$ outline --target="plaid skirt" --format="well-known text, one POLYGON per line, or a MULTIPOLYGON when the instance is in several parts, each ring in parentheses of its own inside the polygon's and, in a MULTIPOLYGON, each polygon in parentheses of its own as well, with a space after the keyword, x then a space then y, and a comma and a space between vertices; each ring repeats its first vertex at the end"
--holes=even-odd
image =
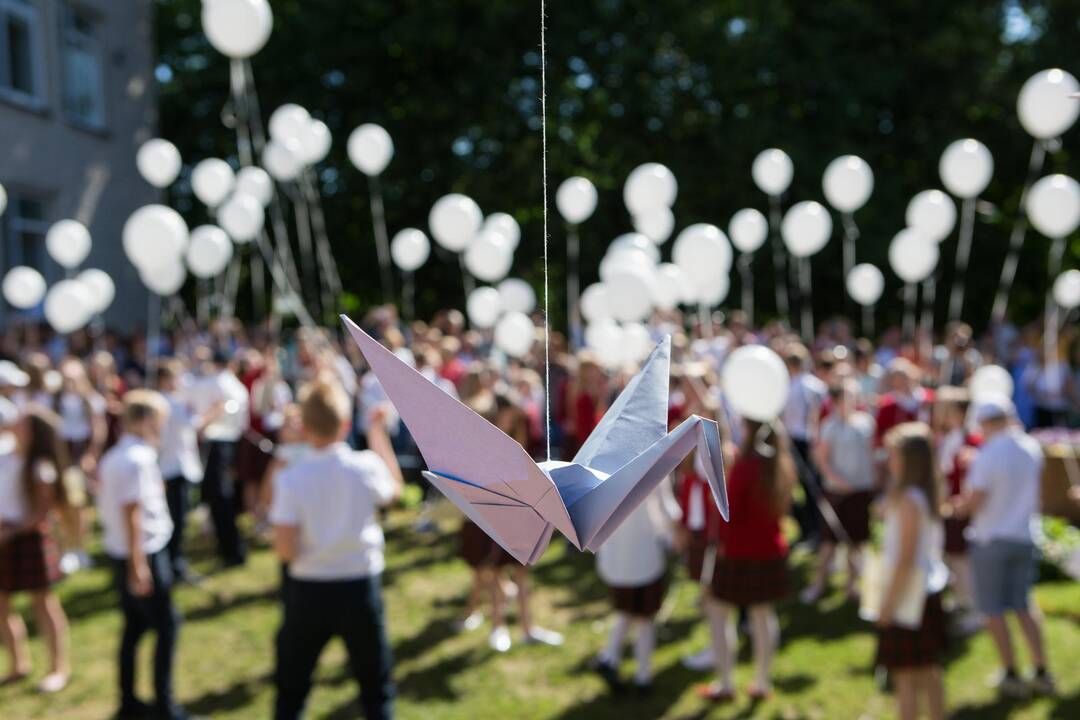
POLYGON ((927 596, 921 626, 917 629, 909 629, 893 625, 878 631, 878 643, 876 665, 890 669, 898 669, 924 667, 940 664, 947 647, 947 625, 940 592, 927 596))
POLYGON ((659 579, 647 585, 638 587, 621 587, 609 586, 609 594, 613 608, 617 611, 636 617, 649 619, 656 615, 663 603, 667 588, 667 577, 662 575, 659 579))
POLYGON ((690 531, 689 539, 687 548, 684 554, 688 574, 691 579, 696 582, 700 582, 702 577, 704 561, 709 542, 707 535, 702 529, 697 531, 690 531))
POLYGON ((514 558, 492 539, 477 525, 471 521, 466 519, 463 524, 460 533, 460 555, 470 567, 500 567, 518 562, 514 558))
POLYGON ((711 584, 711 595, 716 599, 732 605, 745 606, 778 602, 786 597, 791 589, 786 557, 768 559, 730 558, 718 555, 711 584))
POLYGON ((46 590, 60 580, 62 575, 59 569, 57 548, 52 538, 46 534, 36 530, 17 535, 0 546, 0 592, 10 593, 46 590))
MULTIPOLYGON (((870 491, 856 491, 849 493, 827 493, 828 500, 838 516, 841 526, 853 545, 859 545, 868 541, 870 537, 870 506, 874 498, 874 493, 870 491)), ((841 541, 828 523, 822 520, 821 527, 822 541, 836 544, 841 541)))
POLYGON ((944 520, 945 540, 944 549, 946 554, 953 555, 963 555, 968 553, 968 543, 965 536, 965 531, 969 523, 968 519, 954 518, 947 518, 944 520))

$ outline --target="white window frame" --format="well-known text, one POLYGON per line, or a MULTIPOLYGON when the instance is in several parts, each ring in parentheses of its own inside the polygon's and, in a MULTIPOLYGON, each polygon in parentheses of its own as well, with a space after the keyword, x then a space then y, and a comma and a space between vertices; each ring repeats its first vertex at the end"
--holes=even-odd
MULTIPOLYGON (((30 94, 0 83, 0 98, 21 106, 36 110, 44 109, 47 105, 44 39, 40 9, 31 1, 21 0, 0 0, 0 21, 6 25, 8 17, 13 17, 23 21, 28 26, 31 40, 31 75, 34 91, 30 94)), ((5 84, 10 75, 6 42, 0 50, 0 78, 4 78, 5 84)))
POLYGON ((78 3, 70 0, 63 0, 60 5, 60 21, 58 54, 60 58, 61 90, 61 102, 64 118, 70 123, 79 127, 95 130, 104 130, 107 124, 108 114, 106 93, 104 52, 101 40, 97 30, 101 24, 100 19, 92 11, 88 11, 78 3), (93 56, 97 63, 98 70, 97 87, 94 91, 100 104, 100 118, 96 119, 87 118, 79 115, 68 106, 67 52, 72 49, 77 49, 93 56), (81 15, 94 26, 95 32, 89 35, 83 35, 71 27, 74 15, 81 15))
POLYGON ((50 226, 48 218, 49 205, 47 196, 38 193, 26 192, 16 189, 9 189, 7 210, 0 220, 0 260, 5 268, 29 264, 48 278, 51 274, 50 262, 44 248, 44 238, 50 226), (21 242, 25 234, 32 234, 42 236, 41 263, 31 263, 23 254, 20 246, 18 258, 15 254, 16 244, 21 242), (22 215, 22 201, 38 202, 42 208, 42 218, 28 218, 22 215))

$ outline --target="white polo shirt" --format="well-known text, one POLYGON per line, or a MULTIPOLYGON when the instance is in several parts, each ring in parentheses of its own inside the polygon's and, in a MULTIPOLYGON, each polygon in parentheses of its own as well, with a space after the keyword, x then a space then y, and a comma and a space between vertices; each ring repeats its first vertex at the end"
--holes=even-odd
POLYGON ((985 491, 987 495, 983 506, 973 517, 968 531, 971 542, 983 543, 995 540, 1034 542, 1038 534, 1042 474, 1044 459, 1038 441, 1016 428, 994 436, 980 447, 966 477, 966 483, 971 489, 985 491))
POLYGON ((196 483, 201 481, 203 476, 203 466, 199 452, 196 425, 197 419, 190 407, 176 392, 166 397, 169 407, 169 415, 163 430, 159 455, 159 466, 163 477, 170 480, 181 477, 189 482, 196 483))
POLYGON ((343 580, 364 578, 381 573, 384 567, 382 530, 377 521, 376 509, 390 502, 395 494, 395 483, 388 468, 376 454, 370 451, 354 451, 344 443, 338 443, 312 453, 282 470, 277 479, 270 517, 271 524, 297 527, 299 532, 299 550, 297 558, 290 565, 290 576, 303 580, 343 580))
POLYGON ((107 555, 115 559, 129 558, 130 551, 123 513, 123 506, 138 502, 141 517, 143 551, 148 555, 161 551, 172 537, 173 525, 167 505, 164 482, 159 468, 157 451, 143 440, 132 435, 124 435, 115 446, 104 455, 99 466, 100 489, 97 500, 100 520, 103 527, 103 548, 107 555))

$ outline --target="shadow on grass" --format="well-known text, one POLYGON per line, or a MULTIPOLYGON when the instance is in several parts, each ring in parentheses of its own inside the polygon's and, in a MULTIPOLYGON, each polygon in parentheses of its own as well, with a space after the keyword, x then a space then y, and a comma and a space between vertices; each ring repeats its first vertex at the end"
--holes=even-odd
POLYGON ((192 714, 212 717, 220 713, 235 710, 249 706, 257 695, 273 682, 272 674, 267 674, 259 677, 246 679, 227 688, 210 691, 185 703, 186 710, 192 714))
POLYGON ((451 685, 451 679, 465 670, 474 668, 491 659, 493 653, 473 649, 445 657, 425 668, 408 673, 398 678, 398 695, 420 702, 436 699, 449 700, 457 699, 459 694, 451 685))
POLYGON ((277 602, 280 598, 280 588, 276 587, 255 592, 224 596, 210 593, 206 593, 208 603, 186 611, 183 618, 188 622, 197 622, 217 619, 222 615, 239 609, 271 602, 277 602))
POLYGON ((119 598, 114 589, 110 576, 109 580, 100 585, 63 596, 63 608, 70 621, 78 621, 90 618, 100 613, 119 609, 119 598))
POLYGON ((396 662, 403 662, 417 657, 431 651, 438 645, 455 635, 452 618, 448 616, 439 616, 430 619, 423 629, 411 637, 401 641, 394 646, 394 656, 396 662))

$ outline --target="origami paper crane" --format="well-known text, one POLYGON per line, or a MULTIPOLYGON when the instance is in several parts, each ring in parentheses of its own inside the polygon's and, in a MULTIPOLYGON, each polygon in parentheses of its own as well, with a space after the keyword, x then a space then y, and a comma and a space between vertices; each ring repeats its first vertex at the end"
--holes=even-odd
POLYGON ((670 350, 670 337, 658 344, 639 372, 624 389, 571 462, 551 461, 536 463, 519 444, 456 399, 452 398, 342 315, 344 323, 412 435, 430 470, 423 475, 487 534, 522 564, 537 563, 557 528, 577 549, 595 551, 676 466, 697 447, 714 499, 725 521, 729 514, 718 426, 714 421, 694 415, 667 433, 670 350))

